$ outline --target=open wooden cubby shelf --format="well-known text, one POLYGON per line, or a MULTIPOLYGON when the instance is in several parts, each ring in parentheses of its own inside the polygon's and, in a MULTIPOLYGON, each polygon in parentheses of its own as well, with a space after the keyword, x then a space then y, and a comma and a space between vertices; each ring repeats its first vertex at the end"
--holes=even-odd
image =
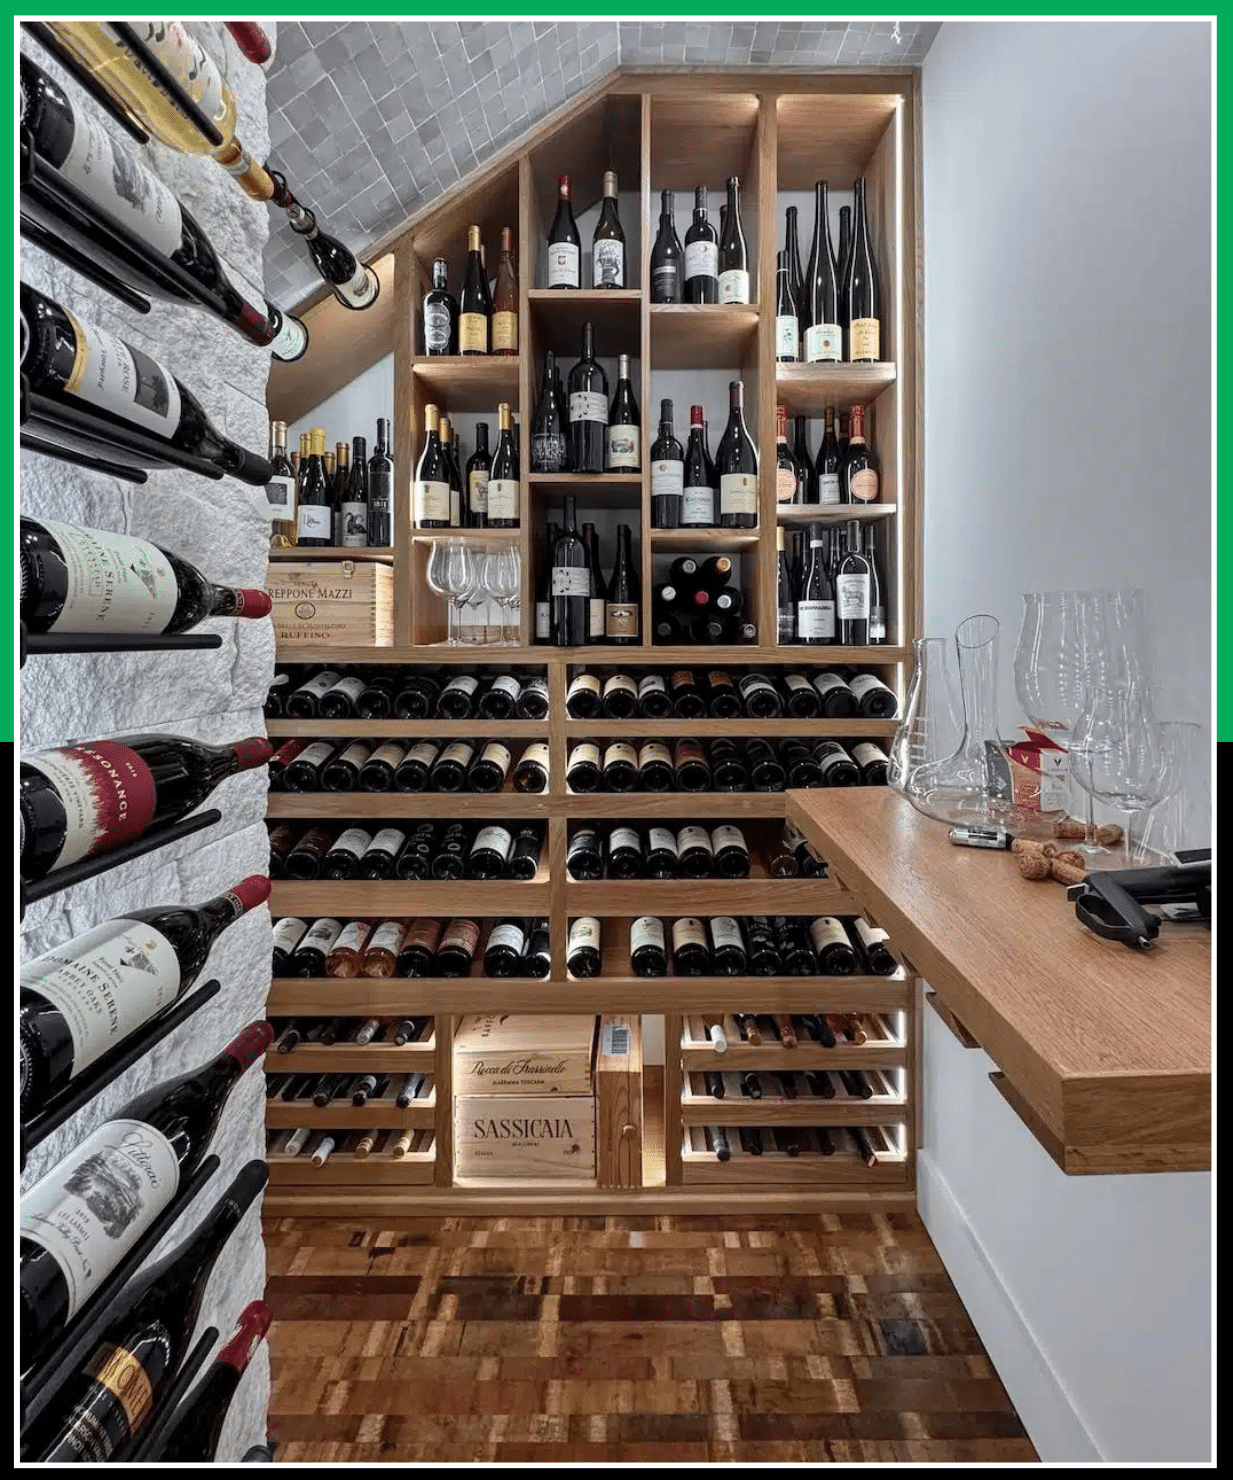
MULTIPOLYGON (((375 250, 389 285, 371 311, 354 315, 327 298, 306 308, 311 347, 298 365, 275 368, 270 384, 271 415, 295 422, 381 359, 393 354, 396 485, 394 549, 394 614, 392 646, 280 650, 285 663, 457 666, 547 675, 551 714, 541 721, 272 721, 272 736, 505 737, 513 749, 546 740, 551 780, 544 794, 273 794, 268 815, 280 819, 546 819, 542 875, 528 884, 276 884, 274 912, 486 917, 508 913, 549 918, 553 969, 545 981, 487 979, 350 981, 282 979, 273 983, 270 1012, 293 1014, 424 1014, 436 1019, 433 1043, 411 1046, 432 1063, 431 1128, 410 1156, 332 1157, 323 1169, 271 1152, 271 1194, 276 1209, 420 1211, 728 1209, 742 1204, 789 1209, 910 1200, 916 1128, 916 981, 907 971, 895 977, 635 979, 628 968, 628 922, 637 915, 857 912, 838 881, 768 878, 762 842, 785 815, 783 794, 571 794, 563 777, 575 741, 694 736, 891 738, 894 720, 569 720, 563 701, 576 671, 852 667, 876 672, 901 695, 920 622, 921 419, 919 87, 917 75, 692 71, 687 73, 620 71, 483 167, 375 250), (469 1011, 562 1012, 665 1015, 669 1049, 664 1072, 647 1070, 644 1187, 626 1190, 458 1182, 452 1161, 452 1039, 455 1022, 469 1011), (613 386, 616 355, 631 355, 646 469, 662 396, 674 396, 679 436, 692 400, 706 403, 714 448, 726 413, 726 380, 740 376, 761 464, 757 529, 651 530, 649 475, 531 475, 527 436, 548 348, 572 364, 588 320, 613 386), (801 1042, 794 1068, 858 1067, 903 1078, 897 1102, 860 1101, 851 1121, 887 1138, 872 1169, 837 1134, 834 1154, 734 1156, 722 1166, 698 1139, 705 1109, 687 1080, 707 1068, 698 1015, 734 1011, 870 1013, 888 1028, 865 1043, 824 1050, 801 1042), (445 609, 424 579, 433 533, 412 530, 410 491, 426 403, 493 423, 501 400, 520 417, 524 455, 519 528, 481 536, 516 547, 523 571, 520 645, 507 649, 445 646, 445 609), (883 290, 882 364, 777 366, 774 349, 774 276, 786 205, 800 207, 802 248, 808 254, 814 180, 826 178, 841 202, 856 177, 864 176, 883 290), (874 527, 888 611, 888 643, 864 649, 776 645, 776 530, 812 516, 866 520, 874 527), (544 530, 569 492, 600 529, 604 566, 610 569, 614 523, 631 524, 644 598, 638 644, 566 651, 533 643, 534 591, 544 560, 544 530), (759 846, 747 881, 573 883, 564 872, 569 830, 582 820, 736 820, 759 846), (695 184, 708 186, 713 217, 730 174, 738 174, 752 276, 750 305, 660 306, 649 303, 649 260, 663 188, 676 191, 678 232, 684 233, 695 184), (520 354, 506 358, 426 358, 419 306, 438 254, 460 284, 469 224, 480 225, 492 265, 500 228, 513 227, 518 245, 520 354), (882 471, 878 504, 837 510, 776 507, 775 405, 810 418, 814 449, 825 409, 865 405, 882 471), (655 647, 649 640, 650 589, 669 559, 686 553, 732 555, 759 638, 749 647, 655 647), (561 173, 570 173, 586 252, 604 169, 617 170, 631 282, 625 291, 543 289, 543 248, 561 173), (568 921, 581 913, 600 916, 604 931, 602 975, 576 982, 564 964, 568 921)), ((724 1070, 778 1067, 771 1050, 733 1041, 724 1070)), ((352 1050, 346 1064, 382 1066, 391 1049, 352 1050)), ((843 1127, 836 1100, 815 1123, 843 1127)))

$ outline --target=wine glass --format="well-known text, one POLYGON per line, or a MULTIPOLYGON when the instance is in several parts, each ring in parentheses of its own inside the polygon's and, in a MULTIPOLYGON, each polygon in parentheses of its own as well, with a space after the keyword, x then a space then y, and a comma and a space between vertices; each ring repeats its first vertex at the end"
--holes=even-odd
POLYGON ((1113 688, 1091 689, 1073 729, 1070 749, 1073 773, 1079 785, 1090 795, 1126 815, 1123 843, 1123 864, 1131 866, 1131 823, 1134 814, 1157 805, 1167 793, 1170 771, 1169 755, 1145 685, 1132 679, 1113 688))
POLYGON ((516 630, 511 634, 511 622, 508 608, 518 591, 520 572, 517 552, 510 545, 489 550, 484 563, 484 581, 489 592, 498 605, 502 616, 500 644, 504 646, 516 646, 518 640, 516 630))
POLYGON ((1150 855, 1157 855, 1175 863, 1178 848, 1206 846, 1210 843, 1210 756, 1202 745, 1203 729, 1197 722, 1163 721, 1159 726, 1165 757, 1165 780, 1158 803, 1146 810, 1138 835, 1140 861, 1155 861, 1150 855))
POLYGON ((449 570, 454 602, 457 609, 457 621, 460 644, 482 644, 482 637, 466 636, 462 619, 464 607, 478 604, 484 597, 482 561, 480 548, 465 541, 451 541, 452 549, 449 570))
POLYGON ((426 575, 427 582, 431 590, 447 602, 447 645, 454 646, 460 645, 456 633, 456 612, 450 578, 450 566, 451 550, 456 542, 448 540, 434 540, 431 545, 426 575))

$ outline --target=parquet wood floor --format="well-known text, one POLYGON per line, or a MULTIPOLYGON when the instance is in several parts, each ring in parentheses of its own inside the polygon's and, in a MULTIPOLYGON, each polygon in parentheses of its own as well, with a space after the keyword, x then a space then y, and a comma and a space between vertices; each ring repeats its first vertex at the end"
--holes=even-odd
POLYGON ((1032 1462, 1036 1455, 920 1220, 911 1212, 831 1215, 381 1219, 379 1224, 284 1217, 267 1222, 273 1389, 269 1429, 280 1462, 926 1462, 1032 1462))

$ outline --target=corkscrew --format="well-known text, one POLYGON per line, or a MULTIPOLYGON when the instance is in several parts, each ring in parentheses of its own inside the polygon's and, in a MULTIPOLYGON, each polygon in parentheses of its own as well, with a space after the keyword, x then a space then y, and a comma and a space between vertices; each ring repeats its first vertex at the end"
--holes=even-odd
POLYGON ((1211 921, 1211 865, 1209 853, 1174 866, 1093 872, 1067 890, 1068 898, 1074 901, 1078 920, 1102 938, 1117 941, 1133 949, 1146 950, 1157 940, 1163 916, 1144 907, 1149 904, 1188 908, 1184 917, 1211 921))

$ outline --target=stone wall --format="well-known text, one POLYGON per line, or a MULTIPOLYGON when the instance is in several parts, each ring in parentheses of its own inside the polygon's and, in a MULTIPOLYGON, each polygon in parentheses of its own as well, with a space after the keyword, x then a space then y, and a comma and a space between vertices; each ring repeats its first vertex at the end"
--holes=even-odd
MULTIPOLYGON (((273 633, 269 621, 208 623, 224 637, 218 651, 34 657, 20 677, 21 746, 29 750, 85 738, 163 731, 217 743, 263 732, 262 704, 273 670, 273 633)), ((268 535, 260 492, 227 477, 217 483, 181 471, 154 472, 141 488, 43 457, 21 454, 20 503, 23 513, 138 535, 162 544, 223 585, 264 586, 268 535)), ((169 902, 200 902, 267 866, 264 770, 231 778, 215 794, 224 820, 204 831, 31 907, 19 932, 23 960, 124 911, 169 902)), ((22 279, 159 359, 195 393, 218 428, 245 447, 264 453, 269 432, 264 397, 270 357, 202 310, 160 303, 140 318, 32 246, 22 243, 22 279)), ((264 906, 229 929, 212 952, 207 974, 220 978, 222 993, 32 1153, 24 1181, 27 1186, 134 1093, 202 1062, 221 1049, 244 1023, 262 1016, 269 983, 270 919, 264 906)), ((151 143, 146 160, 205 229, 240 289, 257 305, 262 301, 262 254, 272 222, 269 206, 250 201, 213 160, 183 156, 151 143)), ((262 1074, 251 1070, 233 1095, 214 1142, 222 1167, 160 1249, 185 1238, 244 1161, 264 1155, 262 1074)), ((200 1323, 217 1325, 225 1341, 241 1308, 263 1293, 265 1261, 257 1209, 252 1209, 232 1239, 209 1284, 200 1323)), ((225 71, 238 101, 240 136, 257 159, 267 157, 266 73, 244 59, 220 24, 200 23, 192 28, 225 71)), ((270 1370, 263 1346, 233 1403, 217 1459, 231 1463, 265 1435, 270 1370)), ((78 105, 104 117, 41 49, 22 38, 37 63, 63 83, 78 105)))

